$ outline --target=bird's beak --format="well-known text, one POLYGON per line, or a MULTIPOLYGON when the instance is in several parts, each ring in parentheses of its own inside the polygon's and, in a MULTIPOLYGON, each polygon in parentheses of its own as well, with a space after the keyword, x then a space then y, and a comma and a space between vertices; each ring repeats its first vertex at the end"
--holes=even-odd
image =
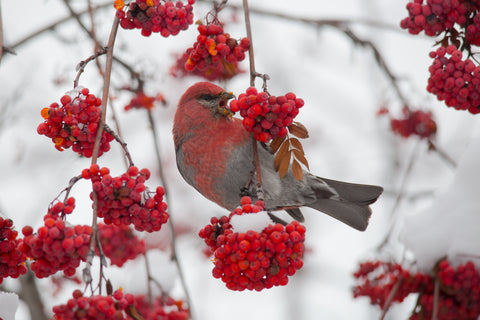
POLYGON ((229 100, 235 97, 231 92, 222 91, 219 95, 220 99, 219 98, 218 110, 217 110, 220 115, 231 118, 234 114, 228 107, 228 100, 229 100))

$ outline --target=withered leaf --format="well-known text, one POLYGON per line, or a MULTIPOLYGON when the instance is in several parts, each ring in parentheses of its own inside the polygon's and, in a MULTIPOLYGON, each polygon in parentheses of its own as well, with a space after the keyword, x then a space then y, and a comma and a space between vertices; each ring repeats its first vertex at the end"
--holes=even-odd
POLYGON ((291 145, 295 148, 299 150, 303 153, 304 153, 303 147, 300 141, 296 138, 290 138, 291 145))
POLYGON ((281 179, 285 176, 288 171, 290 163, 291 155, 291 151, 289 151, 285 153, 285 154, 280 160, 278 172, 279 172, 280 179, 281 179))
POLYGON ((275 157, 274 163, 274 167, 277 172, 279 169, 280 163, 282 158, 286 156, 290 157, 289 149, 290 145, 291 144, 287 141, 289 140, 285 140, 278 150, 278 151, 275 157))
POLYGON ((113 288, 111 283, 109 279, 107 279, 106 284, 107 295, 112 295, 113 293, 113 288))
POLYGON ((296 159, 306 166, 309 171, 309 167, 308 162, 303 152, 300 151, 296 149, 293 149, 293 152, 296 159))
POLYGON ((301 166, 298 161, 294 159, 292 163, 292 171, 295 178, 300 181, 303 179, 303 171, 301 167, 301 166))
POLYGON ((308 131, 304 125, 298 122, 295 122, 289 126, 288 127, 289 132, 293 135, 303 139, 309 137, 308 132, 308 131))
POLYGON ((284 137, 278 137, 272 140, 272 142, 270 144, 271 152, 274 153, 275 153, 284 141, 285 141, 286 137, 287 136, 282 136, 284 137))
POLYGON ((135 320, 144 320, 143 316, 141 315, 133 305, 131 305, 125 310, 128 315, 135 320))

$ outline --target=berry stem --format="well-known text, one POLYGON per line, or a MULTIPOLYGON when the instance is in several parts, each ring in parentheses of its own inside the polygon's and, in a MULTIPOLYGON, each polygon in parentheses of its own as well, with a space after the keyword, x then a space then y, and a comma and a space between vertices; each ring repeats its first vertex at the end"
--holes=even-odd
POLYGON ((127 143, 113 130, 106 124, 104 126, 104 130, 114 137, 114 138, 121 146, 124 152, 124 155, 128 161, 127 168, 133 166, 134 166, 133 160, 127 147, 127 143))
POLYGON ((159 175, 165 192, 165 201, 168 205, 169 217, 168 222, 170 231, 171 241, 171 258, 174 262, 176 266, 183 290, 185 295, 185 299, 188 305, 191 319, 193 319, 193 312, 191 300, 189 292, 184 275, 182 266, 178 258, 177 251, 176 237, 175 233, 174 224, 172 217, 173 215, 171 209, 171 202, 169 198, 170 193, 169 190, 167 180, 164 175, 162 163, 161 159, 160 144, 157 134, 156 126, 153 117, 152 113, 150 109, 148 109, 147 112, 150 126, 154 142, 155 152, 157 158, 159 175))
POLYGON ((438 276, 435 277, 434 287, 434 291, 433 308, 432 320, 438 320, 438 313, 440 288, 440 284, 438 276))

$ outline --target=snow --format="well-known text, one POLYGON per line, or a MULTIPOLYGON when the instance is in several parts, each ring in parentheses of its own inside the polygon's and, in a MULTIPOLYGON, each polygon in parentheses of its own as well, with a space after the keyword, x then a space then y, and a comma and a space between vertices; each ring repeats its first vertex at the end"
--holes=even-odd
POLYGON ((15 314, 17 310, 19 303, 19 298, 17 294, 9 292, 0 292, 0 319, 7 320, 14 320, 15 318, 15 314))
POLYGON ((250 230, 255 231, 259 233, 265 229, 269 225, 274 223, 268 215, 266 211, 262 211, 257 213, 245 213, 241 215, 235 215, 231 217, 230 222, 232 226, 232 231, 240 233, 244 233, 250 230))
POLYGON ((480 158, 480 135, 469 144, 469 145, 458 164, 455 175, 451 183, 438 193, 430 207, 419 213, 405 217, 404 225, 400 234, 400 239, 415 256, 418 267, 425 271, 430 271, 437 261, 446 256, 454 265, 463 263, 467 260, 471 260, 476 263, 477 267, 480 267, 480 198, 479 194, 480 186, 480 172, 478 162, 480 158))

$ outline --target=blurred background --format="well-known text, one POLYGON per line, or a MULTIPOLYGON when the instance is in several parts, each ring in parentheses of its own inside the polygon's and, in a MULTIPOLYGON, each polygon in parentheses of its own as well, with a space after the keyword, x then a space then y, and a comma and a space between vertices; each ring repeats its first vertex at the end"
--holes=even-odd
MULTIPOLYGON (((212 217, 227 214, 225 210, 207 200, 185 183, 177 171, 171 131, 173 117, 178 99, 189 86, 202 79, 195 77, 173 77, 169 72, 176 60, 196 39, 197 31, 195 25, 175 36, 163 39, 158 33, 144 38, 138 30, 119 29, 113 53, 145 77, 145 94, 165 96, 166 105, 159 104, 153 111, 160 144, 162 164, 169 190, 169 211, 182 234, 178 236, 178 256, 184 270, 195 319, 296 319, 301 320, 332 319, 378 319, 381 313, 364 298, 354 300, 351 290, 355 283, 352 275, 361 261, 372 259, 392 259, 400 261, 408 255, 397 239, 403 217, 420 211, 431 203, 436 190, 449 182, 454 173, 453 167, 439 152, 429 151, 428 143, 415 137, 405 139, 392 133, 388 116, 377 116, 380 107, 388 107, 391 116, 400 117, 406 102, 412 109, 431 110, 438 127, 434 143, 454 161, 459 159, 467 144, 478 130, 478 121, 469 114, 449 109, 425 91, 431 59, 427 56, 435 41, 424 36, 412 36, 399 27, 400 20, 407 16, 406 1, 356 0, 323 1, 305 0, 300 2, 266 0, 250 2, 256 70, 269 75, 268 89, 273 96, 291 92, 305 100, 305 106, 296 119, 308 128, 310 135, 303 143, 311 172, 322 177, 360 183, 384 185, 385 192, 373 208, 372 220, 366 232, 358 232, 320 213, 305 208, 306 251, 303 268, 290 278, 288 285, 258 292, 232 292, 220 281, 211 276, 212 262, 203 254, 204 244, 196 234, 212 217), (400 99, 390 79, 379 65, 370 44, 377 50, 393 75, 404 100, 400 99), (302 21, 306 20, 339 20, 343 23, 332 26, 302 21), (347 37, 346 32, 352 32, 364 45, 347 37)), ((70 15, 66 2, 58 0, 1 1, 1 11, 5 46, 14 48, 16 55, 4 54, 0 67, 0 215, 13 219, 18 231, 25 225, 40 226, 49 204, 68 184, 69 180, 90 165, 90 159, 82 158, 69 150, 58 152, 49 139, 37 134, 36 129, 41 120, 40 110, 59 100, 65 92, 72 89, 76 65, 94 53, 94 43, 72 18, 36 36, 32 34, 70 15)), ((123 137, 137 167, 151 169, 152 177, 146 184, 152 189, 161 184, 151 131, 146 111, 140 110, 123 111, 133 94, 120 88, 134 83, 123 67, 114 63, 111 88, 112 102, 123 137)), ((169 260, 167 229, 154 234, 140 234, 153 249, 148 252, 153 275, 178 299, 185 298, 174 267, 169 260)), ((146 289, 145 265, 142 257, 119 268, 113 266, 104 271, 115 287, 122 287, 125 292, 144 293, 146 289)), ((48 313, 53 305, 65 303, 73 289, 84 287, 67 281, 59 288, 48 278, 37 281, 48 313)), ((72 193, 78 205, 68 222, 90 224, 92 214, 88 182, 76 183, 72 193)), ((237 39, 246 35, 240 0, 231 0, 219 16, 225 23, 224 29, 237 39)), ((96 35, 102 44, 106 44, 115 13, 112 2, 91 0, 93 6, 104 5, 93 14, 96 35)), ((112 142, 112 150, 100 158, 98 163, 119 176, 125 169, 121 148, 112 142)), ((80 78, 80 84, 100 97, 104 81, 92 62, 80 78)), ((416 301, 410 297, 406 302, 391 309, 385 319, 407 319, 416 301)), ((249 76, 246 72, 221 85, 238 95, 249 86, 249 76)), ((195 20, 203 18, 212 7, 212 2, 198 0, 194 7, 195 20)), ((72 0, 68 4, 77 12, 85 12, 88 1, 72 0)), ((1 287, 6 290, 19 290, 18 280, 6 279, 1 287)), ((21 303, 16 320, 30 319, 25 304, 21 303)), ((90 28, 91 20, 88 14, 81 14, 80 20, 90 28)), ((106 123, 114 127, 109 110, 106 123)), ((247 59, 239 65, 248 71, 247 59)), ((261 81, 257 79, 257 88, 261 88, 261 81)))

